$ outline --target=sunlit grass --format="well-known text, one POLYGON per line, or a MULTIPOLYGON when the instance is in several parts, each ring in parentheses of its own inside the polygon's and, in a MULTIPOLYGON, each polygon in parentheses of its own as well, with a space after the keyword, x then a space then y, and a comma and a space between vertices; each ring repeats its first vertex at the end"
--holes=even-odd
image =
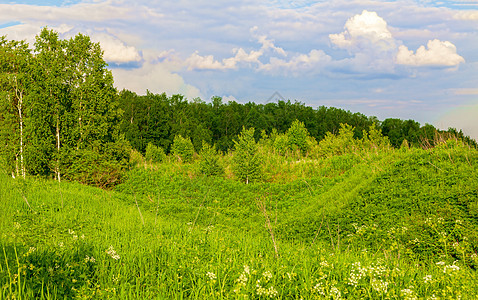
POLYGON ((347 155, 328 159, 291 162, 284 158, 275 158, 282 163, 294 166, 286 170, 295 178, 246 185, 227 177, 208 178, 196 173, 194 164, 185 165, 171 161, 158 165, 136 168, 115 191, 107 191, 72 183, 34 179, 18 180, 0 174, 0 298, 79 299, 254 299, 258 298, 305 299, 457 299, 475 299, 478 295, 476 224, 475 218, 477 153, 438 149, 433 151, 407 150, 384 154, 347 155), (409 208, 401 206, 406 196, 417 202, 420 206, 409 208))

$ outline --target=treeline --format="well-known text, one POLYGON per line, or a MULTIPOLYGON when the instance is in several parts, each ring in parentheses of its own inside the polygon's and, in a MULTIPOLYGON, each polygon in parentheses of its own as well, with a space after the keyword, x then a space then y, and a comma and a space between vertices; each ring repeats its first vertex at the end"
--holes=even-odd
MULTIPOLYGON (((324 139, 329 133, 338 134, 344 123, 352 126, 354 139, 361 140, 372 125, 388 137, 392 146, 399 147, 404 143, 413 146, 432 147, 438 132, 431 124, 423 126, 412 120, 387 119, 381 123, 377 118, 336 108, 322 106, 315 109, 298 102, 282 101, 266 104, 225 102, 219 97, 213 97, 209 103, 197 98, 189 101, 180 95, 153 94, 149 92, 142 96, 126 90, 119 92, 115 89, 112 74, 108 69, 99 44, 92 42, 88 36, 79 34, 68 40, 61 40, 56 32, 45 28, 38 35, 32 49, 26 42, 10 40, 0 36, 0 167, 10 174, 23 177, 27 175, 53 177, 59 181, 63 178, 106 187, 119 181, 124 170, 130 166, 131 148, 145 155, 148 144, 168 154, 179 150, 172 147, 174 140, 186 139, 192 141, 192 151, 197 153, 204 148, 204 143, 223 152, 233 149, 243 129, 254 128, 253 137, 256 141, 265 136, 279 136, 286 133, 297 119, 304 126, 311 138, 318 142, 324 139)), ((477 142, 450 128, 449 133, 475 147, 477 142)))
POLYGON ((188 102, 182 95, 174 95, 169 97, 165 94, 154 94, 149 92, 143 96, 139 96, 130 91, 124 90, 120 94, 120 106, 123 111, 123 116, 120 127, 126 138, 134 149, 144 153, 149 143, 162 148, 169 153, 174 137, 179 135, 190 138, 197 152, 202 146, 202 141, 215 145, 220 150, 224 152, 232 148, 243 127, 250 128, 255 128, 255 140, 259 139, 263 133, 268 134, 275 130, 279 133, 283 133, 288 130, 294 121, 298 120, 303 123, 312 137, 319 141, 323 139, 328 132, 337 134, 342 124, 350 124, 354 129, 354 137, 360 140, 363 136, 363 132, 368 130, 373 123, 383 134, 389 138, 391 145, 397 148, 405 142, 410 146, 423 147, 433 147, 438 134, 448 133, 477 148, 476 142, 455 129, 442 131, 429 124, 422 126, 417 122, 412 120, 388 119, 381 122, 375 117, 368 117, 360 113, 354 113, 338 108, 321 106, 316 109, 299 102, 281 101, 276 103, 258 104, 251 102, 243 104, 232 101, 224 103, 220 97, 213 97, 209 104, 198 98, 188 102))

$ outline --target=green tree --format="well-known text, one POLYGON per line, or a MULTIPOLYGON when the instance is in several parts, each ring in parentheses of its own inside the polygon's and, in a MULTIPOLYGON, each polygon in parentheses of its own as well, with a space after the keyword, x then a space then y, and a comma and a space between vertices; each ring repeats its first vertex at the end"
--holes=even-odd
POLYGON ((199 154, 200 158, 199 165, 199 172, 207 176, 213 176, 220 175, 224 173, 224 169, 219 163, 219 156, 215 146, 210 146, 207 142, 203 141, 202 149, 201 149, 199 154))
POLYGON ((304 123, 297 120, 296 119, 288 130, 286 134, 287 138, 287 144, 289 149, 292 150, 299 149, 303 155, 309 150, 310 146, 308 142, 309 134, 306 127, 305 127, 304 123))
POLYGON ((149 142, 146 148, 146 152, 145 156, 146 160, 156 163, 159 163, 163 161, 166 157, 165 153, 163 149, 163 148, 157 146, 149 142))
POLYGON ((24 130, 28 109, 25 108, 27 104, 25 100, 28 94, 28 89, 31 83, 30 70, 32 55, 30 50, 25 42, 7 41, 5 37, 0 37, 0 91, 0 132, 0 157, 2 161, 1 165, 9 172, 16 172, 17 176, 21 175, 24 179, 26 174, 24 159, 25 129, 24 130))
POLYGON ((258 146, 254 138, 255 129, 251 128, 246 130, 244 126, 243 129, 234 142, 233 166, 233 170, 236 176, 241 180, 247 183, 259 180, 262 174, 262 170, 261 159, 258 153, 258 146))
POLYGON ((185 138, 180 135, 176 135, 174 138, 173 145, 172 143, 171 153, 175 156, 181 161, 185 163, 188 163, 192 161, 194 154, 194 147, 190 139, 191 138, 185 138))

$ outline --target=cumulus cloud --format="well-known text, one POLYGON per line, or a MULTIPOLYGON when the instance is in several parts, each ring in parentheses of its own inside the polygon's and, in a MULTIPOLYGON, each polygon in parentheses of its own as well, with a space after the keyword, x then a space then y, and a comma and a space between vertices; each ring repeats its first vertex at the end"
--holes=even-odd
POLYGON ((242 47, 237 49, 233 49, 234 56, 229 58, 225 58, 220 62, 214 59, 213 55, 203 56, 199 55, 197 51, 190 56, 186 59, 185 64, 189 70, 193 70, 197 69, 202 70, 206 69, 213 70, 218 70, 237 69, 239 63, 243 62, 252 63, 259 63, 259 57, 262 55, 262 51, 250 51, 248 54, 242 47))
POLYGON ((388 29, 386 21, 375 12, 370 12, 365 10, 359 15, 355 15, 346 22, 344 32, 337 34, 330 34, 329 37, 333 44, 340 48, 346 49, 353 53, 357 51, 370 50, 370 48, 376 49, 380 51, 387 51, 395 49, 396 45, 391 33, 388 29))
POLYGON ((333 67, 335 71, 352 74, 374 73, 385 74, 395 74, 395 68, 394 57, 397 50, 397 42, 388 28, 386 21, 375 12, 370 12, 365 10, 360 14, 356 15, 348 19, 344 27, 345 30, 341 33, 329 35, 330 42, 338 48, 347 50, 353 57, 334 62, 333 67))
POLYGON ((341 49, 347 50, 353 57, 332 63, 336 68, 335 70, 352 73, 366 73, 397 74, 396 65, 405 65, 417 67, 432 66, 452 67, 464 62, 464 58, 457 54, 456 47, 450 41, 430 40, 426 46, 420 46, 416 52, 411 51, 404 45, 402 41, 396 39, 389 29, 386 21, 375 12, 371 12, 364 10, 360 15, 356 15, 347 20, 342 33, 334 34, 330 34, 329 38, 332 44, 341 49))
POLYGON ((92 39, 99 42, 101 47, 104 52, 104 58, 106 62, 118 64, 124 64, 134 62, 140 62, 142 59, 140 54, 137 49, 133 46, 129 46, 120 40, 108 34, 96 34, 92 36, 92 39))
POLYGON ((250 52, 246 52, 243 48, 237 48, 233 49, 233 57, 223 59, 222 61, 215 60, 213 55, 201 56, 197 51, 185 60, 185 64, 189 70, 197 69, 202 70, 206 69, 213 70, 218 70, 237 69, 240 63, 249 63, 261 64, 259 59, 266 51, 271 50, 283 56, 287 55, 283 49, 274 45, 274 41, 267 38, 267 35, 258 35, 257 32, 258 28, 255 26, 249 30, 253 37, 261 44, 261 48, 258 50, 251 50, 250 52))
POLYGON ((424 46, 420 46, 415 53, 403 45, 400 46, 397 55, 397 63, 399 64, 417 66, 455 66, 465 62, 464 58, 457 54, 455 45, 448 41, 442 41, 436 39, 428 41, 426 49, 424 46))
POLYGON ((146 61, 140 68, 128 69, 116 68, 112 70, 115 81, 115 85, 120 89, 124 88, 135 92, 139 94, 144 94, 148 90, 154 93, 181 94, 190 99, 202 96, 198 88, 186 83, 180 75, 170 70, 170 66, 166 63, 151 61, 146 61))
POLYGON ((275 74, 280 73, 284 74, 289 75, 297 76, 306 72, 319 72, 323 66, 331 61, 331 57, 321 50, 317 50, 313 49, 307 54, 299 54, 293 57, 289 60, 282 59, 274 57, 270 58, 270 62, 267 64, 261 65, 259 69, 268 72, 275 74))

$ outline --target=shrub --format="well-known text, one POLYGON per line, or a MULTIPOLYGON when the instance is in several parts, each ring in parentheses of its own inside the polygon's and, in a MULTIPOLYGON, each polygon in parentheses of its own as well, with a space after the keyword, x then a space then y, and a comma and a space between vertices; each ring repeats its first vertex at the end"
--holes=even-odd
POLYGON ((146 150, 145 156, 146 160, 156 163, 158 163, 162 162, 165 158, 166 156, 164 152, 163 148, 157 146, 151 143, 148 143, 146 150))
POLYGON ((194 147, 190 139, 191 138, 185 138, 180 135, 177 135, 174 137, 173 144, 171 149, 171 153, 178 158, 178 160, 186 163, 191 162, 194 155, 194 147))
POLYGON ((296 149, 300 150, 303 155, 309 150, 309 145, 308 140, 309 134, 303 122, 296 120, 292 124, 290 128, 286 132, 288 148, 293 151, 296 149))
POLYGON ((323 140, 319 144, 319 153, 321 156, 330 157, 336 155, 341 155, 352 152, 356 147, 357 142, 354 138, 354 128, 347 124, 341 124, 341 127, 337 135, 328 132, 323 140))
POLYGON ((287 135, 283 134, 280 134, 279 136, 278 134, 274 141, 274 147, 276 151, 282 155, 285 155, 286 151, 287 153, 289 141, 287 135))
POLYGON ((208 176, 212 176, 219 175, 224 173, 224 169, 219 163, 219 156, 215 147, 216 146, 210 146, 207 142, 203 141, 202 146, 200 153, 199 172, 208 176))
POLYGON ((238 178, 248 183, 251 181, 255 181, 261 178, 261 160, 258 153, 258 147, 255 141, 254 136, 254 127, 247 130, 243 127, 243 129, 239 135, 237 140, 234 141, 233 171, 238 178))

